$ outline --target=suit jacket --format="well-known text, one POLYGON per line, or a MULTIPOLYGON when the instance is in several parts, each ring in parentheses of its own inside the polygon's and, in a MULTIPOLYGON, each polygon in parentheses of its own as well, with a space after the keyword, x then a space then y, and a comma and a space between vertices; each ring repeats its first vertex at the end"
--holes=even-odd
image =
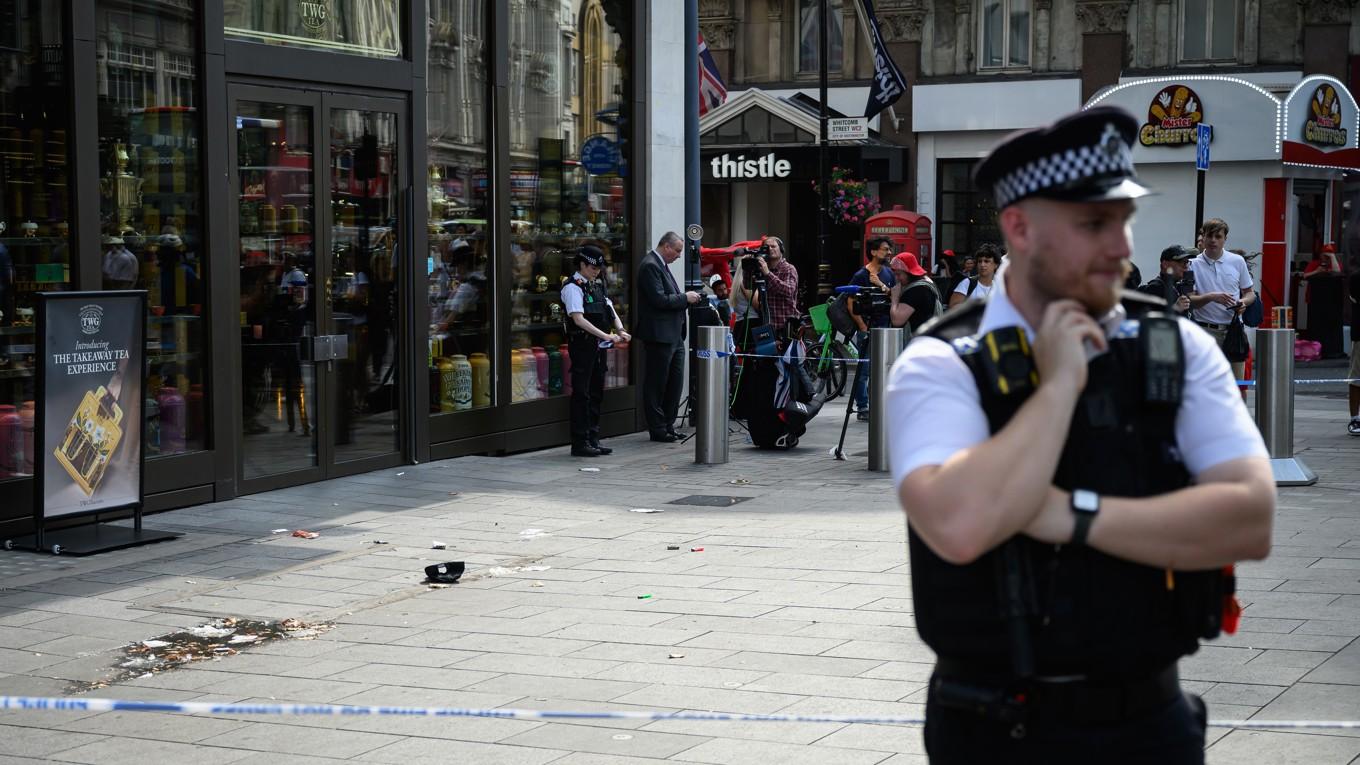
POLYGON ((653 249, 643 258, 638 271, 638 308, 634 334, 643 341, 676 343, 683 341, 685 334, 686 309, 689 305, 684 293, 668 273, 668 269, 659 254, 653 249))

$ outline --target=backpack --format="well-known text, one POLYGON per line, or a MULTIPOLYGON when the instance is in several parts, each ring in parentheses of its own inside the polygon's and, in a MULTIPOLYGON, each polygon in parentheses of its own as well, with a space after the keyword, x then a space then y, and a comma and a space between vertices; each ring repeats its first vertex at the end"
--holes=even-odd
POLYGON ((979 282, 979 277, 974 276, 968 278, 969 285, 966 293, 966 297, 971 297, 971 296, 977 287, 979 282))
MULTIPOLYGON (((939 292, 934 283, 923 279, 912 283, 907 286, 904 291, 909 290, 922 285, 928 287, 935 297, 934 305, 934 309, 930 317, 932 319, 941 315, 945 310, 940 298, 939 292)), ((970 285, 975 287, 976 283, 970 285)))
POLYGON ((848 306, 849 294, 842 293, 828 302, 827 316, 831 323, 833 330, 844 336, 851 337, 857 331, 857 326, 850 314, 848 306))

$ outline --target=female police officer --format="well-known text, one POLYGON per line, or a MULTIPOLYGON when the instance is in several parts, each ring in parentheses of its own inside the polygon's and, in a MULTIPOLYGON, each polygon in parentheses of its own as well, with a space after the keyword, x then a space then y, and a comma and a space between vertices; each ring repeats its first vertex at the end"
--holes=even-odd
POLYGON ((933 763, 1203 763, 1204 703, 1181 692, 1176 661, 1235 622, 1231 584, 1222 567, 1268 554, 1275 499, 1274 481, 1264 445, 1235 388, 1230 368, 1209 334, 1184 318, 1168 316, 1162 301, 1120 291, 1131 253, 1130 224, 1136 198, 1148 193, 1133 174, 1132 148, 1139 122, 1119 109, 1096 107, 1006 139, 976 169, 977 186, 993 193, 1010 253, 987 301, 965 303, 924 328, 892 368, 888 391, 890 454, 900 502, 907 512, 916 627, 938 658, 927 695, 925 745, 933 763))
POLYGON ((577 271, 561 290, 561 297, 567 318, 568 343, 571 361, 571 376, 572 390, 570 407, 573 456, 596 457, 612 453, 612 449, 602 446, 599 440, 599 426, 606 368, 606 350, 610 344, 631 339, 607 295, 604 283, 600 278, 604 267, 604 252, 595 245, 583 245, 576 256, 577 271))

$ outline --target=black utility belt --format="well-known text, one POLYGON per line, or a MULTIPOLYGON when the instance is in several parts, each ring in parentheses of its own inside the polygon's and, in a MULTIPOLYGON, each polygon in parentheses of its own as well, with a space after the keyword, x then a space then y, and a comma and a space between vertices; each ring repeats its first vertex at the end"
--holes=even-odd
POLYGON ((978 674, 975 668, 964 662, 939 658, 931 683, 933 700, 943 707, 975 713, 982 717, 1008 723, 1023 722, 1035 723, 1100 724, 1136 719, 1164 708, 1182 694, 1176 663, 1137 678, 1041 677, 1009 681, 978 674))
POLYGON ((1224 330, 1228 329, 1230 325, 1226 324, 1221 324, 1204 321, 1197 321, 1195 322, 1204 328, 1214 330, 1224 330))

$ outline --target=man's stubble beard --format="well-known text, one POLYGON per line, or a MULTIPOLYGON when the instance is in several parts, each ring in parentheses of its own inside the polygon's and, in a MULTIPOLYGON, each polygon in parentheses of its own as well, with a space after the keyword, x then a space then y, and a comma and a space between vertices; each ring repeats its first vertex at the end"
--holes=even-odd
POLYGON ((1047 255, 1052 250, 1047 241, 1041 241, 1031 257, 1030 268, 1025 269, 1027 276, 1026 283, 1031 293, 1038 297, 1044 306, 1061 299, 1073 299, 1082 304, 1090 315, 1099 317, 1109 312, 1119 302, 1120 290, 1124 280, 1131 271, 1131 265, 1127 259, 1122 262, 1122 276, 1119 282, 1112 284, 1110 289, 1104 293, 1089 292, 1085 288, 1087 273, 1078 274, 1081 288, 1072 288, 1071 275, 1056 274, 1050 265, 1053 261, 1047 255))

